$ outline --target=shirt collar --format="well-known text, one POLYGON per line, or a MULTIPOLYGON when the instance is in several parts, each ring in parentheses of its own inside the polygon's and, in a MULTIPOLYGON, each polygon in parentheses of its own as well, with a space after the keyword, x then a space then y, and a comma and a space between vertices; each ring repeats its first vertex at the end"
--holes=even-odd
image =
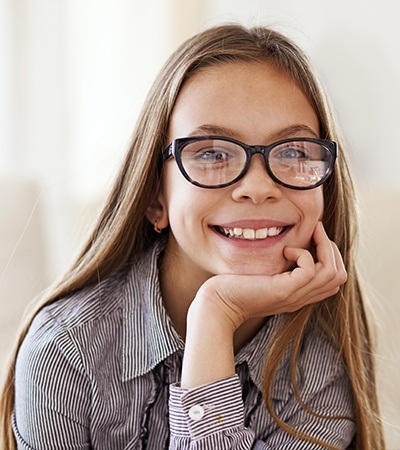
POLYGON ((165 246, 165 240, 160 240, 139 259, 134 263, 127 276, 127 280, 123 292, 124 323, 123 354, 123 380, 126 381, 145 374, 150 371, 169 356, 178 351, 183 351, 184 344, 174 328, 170 319, 167 314, 162 301, 159 283, 157 261, 165 246))

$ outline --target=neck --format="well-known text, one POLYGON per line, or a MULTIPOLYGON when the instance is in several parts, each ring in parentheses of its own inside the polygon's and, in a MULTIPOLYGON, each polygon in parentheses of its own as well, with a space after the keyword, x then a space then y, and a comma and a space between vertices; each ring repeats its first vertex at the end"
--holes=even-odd
POLYGON ((184 340, 186 336, 186 318, 188 310, 201 285, 208 278, 204 278, 204 280, 196 279, 195 275, 189 270, 185 270, 186 264, 178 264, 179 256, 169 250, 167 246, 159 272, 160 286, 163 302, 167 312, 176 330, 184 340))

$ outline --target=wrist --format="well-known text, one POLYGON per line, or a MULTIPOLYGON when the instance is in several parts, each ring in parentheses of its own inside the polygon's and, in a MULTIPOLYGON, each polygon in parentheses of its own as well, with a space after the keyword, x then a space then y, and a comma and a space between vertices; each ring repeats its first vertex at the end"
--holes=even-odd
POLYGON ((233 337, 236 329, 232 322, 222 313, 220 308, 216 306, 215 301, 207 296, 198 295, 193 301, 188 311, 185 350, 183 363, 181 384, 183 388, 193 388, 233 376, 235 374, 233 337))
POLYGON ((230 301, 222 294, 226 289, 227 282, 223 276, 217 276, 209 279, 199 289, 188 311, 188 320, 192 317, 200 320, 205 320, 210 321, 209 326, 215 325, 226 333, 233 335, 238 328, 247 320, 242 311, 236 306, 234 302, 230 301))

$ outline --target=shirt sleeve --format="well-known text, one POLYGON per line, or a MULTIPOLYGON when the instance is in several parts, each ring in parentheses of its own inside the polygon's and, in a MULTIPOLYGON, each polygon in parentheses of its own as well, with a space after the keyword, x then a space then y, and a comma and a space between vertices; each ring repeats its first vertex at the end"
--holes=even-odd
MULTIPOLYGON (((255 434, 251 429, 244 426, 242 392, 238 375, 230 378, 193 389, 185 390, 174 384, 170 389, 170 427, 171 431, 170 450, 205 450, 211 448, 221 450, 267 450, 271 449, 290 450, 322 450, 327 447, 308 442, 292 436, 284 430, 276 426, 272 432, 261 440, 256 438, 255 434)), ((339 449, 346 449, 351 442, 355 432, 355 426, 352 420, 344 417, 340 419, 326 419, 309 413, 303 409, 293 395, 281 411, 284 420, 291 426, 312 436, 325 441, 339 449)), ((334 377, 319 391, 313 393, 312 399, 313 411, 320 415, 331 416, 352 416, 353 410, 349 384, 342 377, 334 377)))
POLYGON ((15 378, 15 408, 12 420, 14 434, 17 444, 17 448, 21 450, 80 449, 90 449, 89 428, 90 394, 90 384, 81 363, 80 356, 69 335, 48 313, 42 311, 35 319, 20 349, 17 360, 15 378))
POLYGON ((170 449, 193 450, 204 450, 213 448, 221 450, 230 449, 251 449, 254 442, 254 431, 244 428, 244 416, 240 382, 238 376, 235 376, 190 390, 185 390, 176 385, 170 386, 170 449))

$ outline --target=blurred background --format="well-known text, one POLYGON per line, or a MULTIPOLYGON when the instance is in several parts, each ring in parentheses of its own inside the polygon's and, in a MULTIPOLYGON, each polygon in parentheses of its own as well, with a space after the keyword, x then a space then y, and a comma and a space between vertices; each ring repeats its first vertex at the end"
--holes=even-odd
POLYGON ((13 344, 24 310, 36 295, 59 276, 70 262, 101 204, 129 142, 136 118, 152 81, 167 57, 184 39, 205 28, 223 22, 238 22, 248 25, 268 25, 292 37, 311 57, 334 104, 351 152, 351 162, 358 192, 362 237, 359 254, 366 292, 370 298, 372 318, 376 320, 378 381, 389 449, 400 449, 400 386, 398 375, 400 367, 400 277, 397 273, 400 249, 400 240, 397 226, 400 222, 400 57, 400 2, 396 0, 154 0, 143 2, 127 0, 0 0, 0 376, 4 373, 8 353, 13 344))

